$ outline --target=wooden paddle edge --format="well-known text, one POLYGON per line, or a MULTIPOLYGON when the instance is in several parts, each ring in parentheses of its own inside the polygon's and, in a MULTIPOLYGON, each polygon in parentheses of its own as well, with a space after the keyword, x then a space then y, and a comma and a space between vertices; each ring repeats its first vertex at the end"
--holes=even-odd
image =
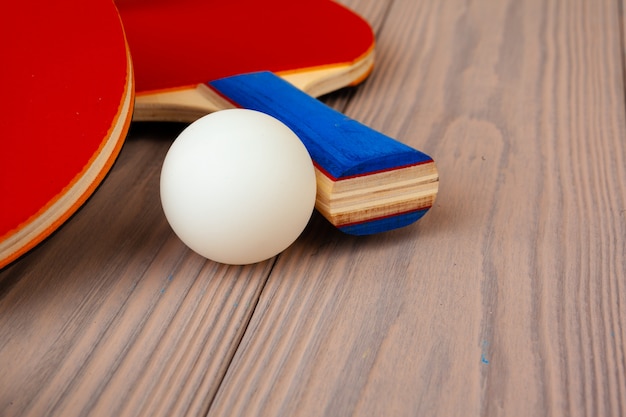
MULTIPOLYGON (((136 93, 133 122, 148 121, 179 122, 190 123, 209 113, 235 107, 215 93, 204 84, 200 84, 155 91, 136 93)), ((357 85, 365 80, 373 70, 375 58, 375 44, 369 50, 352 62, 340 63, 276 73, 282 78, 313 97, 317 97, 345 87, 357 85)))
POLYGON ((315 168, 317 185, 316 208, 332 225, 347 233, 361 235, 372 234, 405 226, 421 218, 433 205, 438 192, 439 182, 438 170, 434 161, 430 161, 371 174, 342 179, 333 179, 319 167, 315 168))
POLYGON ((108 173, 120 152, 130 125, 134 108, 134 80, 132 62, 128 46, 126 46, 127 66, 127 72, 124 92, 121 98, 118 111, 109 130, 103 139, 99 148, 82 170, 57 196, 20 226, 0 238, 0 268, 4 268, 32 249, 48 237, 75 213, 93 193, 108 173))

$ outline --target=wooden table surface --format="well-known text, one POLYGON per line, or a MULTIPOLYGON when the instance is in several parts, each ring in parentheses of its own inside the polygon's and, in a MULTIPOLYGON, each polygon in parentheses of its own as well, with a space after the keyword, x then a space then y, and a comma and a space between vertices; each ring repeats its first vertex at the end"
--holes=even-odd
POLYGON ((441 179, 439 196, 432 210, 415 225, 384 234, 358 238, 341 234, 316 213, 302 236, 292 247, 268 262, 242 267, 218 265, 190 252, 172 233, 162 213, 157 190, 162 159, 182 125, 158 124, 135 125, 112 172, 84 208, 47 241, 0 273, 0 416, 5 416, 448 416, 625 416, 626 412, 626 130, 623 4, 618 0, 344 0, 373 24, 378 38, 377 68, 363 86, 329 95, 325 100, 354 118, 427 153, 437 161, 441 179))

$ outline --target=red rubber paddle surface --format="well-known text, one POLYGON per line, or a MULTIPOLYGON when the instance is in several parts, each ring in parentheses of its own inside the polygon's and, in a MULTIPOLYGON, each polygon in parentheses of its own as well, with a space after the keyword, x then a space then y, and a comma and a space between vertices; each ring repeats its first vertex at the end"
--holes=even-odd
POLYGON ((132 72, 121 22, 114 4, 108 0, 60 0, 56 1, 11 1, 4 5, 0 23, 3 63, 0 70, 0 77, 3 81, 3 115, 0 121, 2 136, 0 155, 0 268, 48 236, 85 201, 112 165, 126 132, 132 109, 132 72), (32 229, 27 236, 21 236, 28 227, 32 229), (61 201, 62 208, 54 206, 61 201))
POLYGON ((118 0, 117 4, 123 20, 135 67, 136 89, 137 93, 192 86, 228 76, 259 71, 285 72, 352 62, 370 51, 374 45, 374 36, 368 23, 348 9, 330 0, 275 0, 269 1, 247 0, 118 0))

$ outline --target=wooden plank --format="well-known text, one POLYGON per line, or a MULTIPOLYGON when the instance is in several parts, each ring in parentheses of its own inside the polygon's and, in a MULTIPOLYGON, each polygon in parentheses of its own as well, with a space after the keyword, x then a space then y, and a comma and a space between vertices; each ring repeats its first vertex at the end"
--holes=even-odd
POLYGON ((379 236, 358 238, 341 235, 316 217, 303 239, 280 257, 208 415, 626 415, 626 287, 626 168, 624 92, 618 2, 610 1, 561 0, 445 2, 396 0, 379 35, 378 65, 371 79, 356 91, 347 108, 348 115, 434 156, 441 175, 440 194, 432 211, 414 226, 379 236))
POLYGON ((48 241, 21 260, 0 273, 0 416, 82 415, 151 416, 200 415, 205 412, 244 330, 274 261, 247 267, 228 267, 209 262, 191 252, 173 235, 162 214, 158 191, 159 173, 164 154, 181 126, 153 125, 131 134, 113 171, 85 207, 48 241))

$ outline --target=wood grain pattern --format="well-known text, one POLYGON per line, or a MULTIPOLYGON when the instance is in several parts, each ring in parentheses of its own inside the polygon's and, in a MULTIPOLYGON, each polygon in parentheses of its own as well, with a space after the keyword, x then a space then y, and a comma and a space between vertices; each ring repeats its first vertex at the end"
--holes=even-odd
POLYGON ((316 213, 300 240, 276 259, 253 267, 231 268, 207 262, 185 249, 168 228, 158 202, 158 174, 164 153, 180 126, 152 125, 134 130, 112 172, 88 204, 46 243, 0 273, 0 416, 158 415, 223 416, 239 415, 472 416, 626 416, 626 162, 622 0, 433 1, 429 0, 343 0, 374 23, 378 38, 377 68, 364 85, 325 98, 349 116, 434 157, 441 175, 440 192, 432 210, 415 225, 377 236, 344 236, 316 213))
POLYGON ((622 415, 626 412, 624 303, 625 195, 624 103, 617 3, 580 1, 436 2, 395 1, 379 36, 378 66, 372 77, 347 106, 348 115, 430 153, 437 159, 441 177, 440 196, 432 212, 413 228, 367 239, 349 240, 321 230, 311 234, 278 261, 209 415, 245 414, 282 415, 622 415))
POLYGON ((177 131, 175 126, 159 131, 163 126, 156 125, 133 133, 114 169, 103 185, 83 209, 59 232, 23 260, 2 271, 0 285, 0 416, 83 415, 150 416, 201 415, 217 388, 272 266, 273 260, 247 267, 228 267, 210 262, 192 253, 173 235, 162 214, 158 193, 158 175, 165 153, 177 131))

